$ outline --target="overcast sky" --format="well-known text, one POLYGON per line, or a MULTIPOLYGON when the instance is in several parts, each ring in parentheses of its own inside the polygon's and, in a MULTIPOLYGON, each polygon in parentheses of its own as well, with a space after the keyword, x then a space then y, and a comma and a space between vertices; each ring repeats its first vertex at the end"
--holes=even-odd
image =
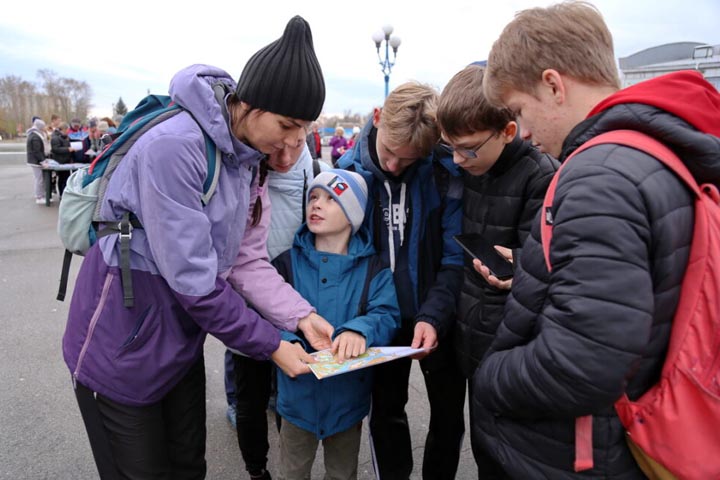
MULTIPOLYGON (((371 35, 384 24, 391 24, 402 41, 391 76, 390 88, 413 78, 442 88, 453 74, 472 61, 485 59, 495 38, 518 10, 555 3, 537 0, 503 0, 493 1, 465 0, 407 1, 377 0, 345 2, 227 0, 195 1, 117 0, 109 2, 64 2, 36 0, 21 7, 4 8, 0 20, 0 77, 15 75, 36 83, 38 69, 51 69, 61 76, 87 81, 93 89, 93 115, 106 116, 120 96, 131 109, 147 92, 166 93, 171 78, 177 70, 198 62, 222 67, 236 79, 252 53, 280 36, 289 18, 300 13, 311 25, 317 54, 326 79, 327 94, 324 112, 331 114, 350 110, 364 114, 384 100, 384 83, 371 35)), ((602 12, 614 38, 617 58, 660 44, 678 41, 720 43, 720 0, 598 0, 593 2, 602 12)))

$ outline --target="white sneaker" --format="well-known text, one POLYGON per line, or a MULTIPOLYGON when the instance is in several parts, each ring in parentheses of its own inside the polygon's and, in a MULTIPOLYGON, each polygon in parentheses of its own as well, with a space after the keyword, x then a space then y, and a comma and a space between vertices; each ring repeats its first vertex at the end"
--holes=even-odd
POLYGON ((43 198, 36 198, 35 201, 35 203, 41 205, 41 204, 45 204, 45 199, 43 198))

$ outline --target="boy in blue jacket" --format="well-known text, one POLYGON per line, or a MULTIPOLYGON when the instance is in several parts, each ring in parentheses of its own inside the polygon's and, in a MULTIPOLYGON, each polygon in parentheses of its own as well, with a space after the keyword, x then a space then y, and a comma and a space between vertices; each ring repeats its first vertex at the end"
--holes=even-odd
MULTIPOLYGON (((292 249, 282 254, 273 262, 281 273, 334 327, 332 350, 338 361, 359 356, 370 346, 389 345, 399 324, 399 309, 391 270, 381 265, 366 228, 362 227, 367 199, 367 186, 361 175, 343 170, 329 170, 318 175, 309 186, 306 222, 296 235, 292 249)), ((373 369, 365 369, 320 380, 308 375, 293 379, 279 371, 277 409, 283 420, 280 435, 281 479, 309 479, 319 440, 323 441, 326 477, 333 479, 356 478, 362 423, 370 408, 373 369)), ((284 331, 285 340, 305 342, 303 336, 284 331)))

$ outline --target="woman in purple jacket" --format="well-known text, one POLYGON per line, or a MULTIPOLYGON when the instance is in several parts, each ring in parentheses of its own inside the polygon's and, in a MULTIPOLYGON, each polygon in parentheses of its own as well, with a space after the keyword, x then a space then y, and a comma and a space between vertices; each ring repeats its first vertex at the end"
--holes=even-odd
MULTIPOLYGON (((324 80, 313 47, 309 25, 300 17, 292 18, 282 37, 257 52, 247 63, 237 84, 221 69, 198 64, 178 72, 170 83, 170 97, 185 110, 151 128, 134 143, 113 175, 100 208, 101 218, 119 220, 130 211, 143 226, 133 229, 130 244, 130 264, 135 301, 133 308, 124 307, 117 234, 103 237, 88 251, 78 276, 63 342, 63 355, 72 375, 74 388, 101 478, 205 478, 205 385, 203 345, 208 332, 229 346, 257 359, 271 359, 290 376, 309 372, 306 363, 312 361, 300 347, 281 341, 278 330, 247 305, 245 300, 226 280, 243 243, 250 204, 250 190, 263 156, 304 141, 309 124, 320 114, 325 96, 324 80), (203 132, 210 137, 223 156, 215 194, 205 207, 201 201, 208 171, 203 132), (292 77, 294 88, 283 81, 292 77)), ((286 327, 300 329, 320 346, 329 345, 332 327, 309 307, 286 327)))
POLYGON ((336 167, 338 159, 343 155, 348 147, 348 142, 344 135, 345 135, 345 130, 341 127, 337 127, 335 131, 335 135, 329 140, 329 144, 332 148, 331 153, 331 158, 333 167, 336 167))

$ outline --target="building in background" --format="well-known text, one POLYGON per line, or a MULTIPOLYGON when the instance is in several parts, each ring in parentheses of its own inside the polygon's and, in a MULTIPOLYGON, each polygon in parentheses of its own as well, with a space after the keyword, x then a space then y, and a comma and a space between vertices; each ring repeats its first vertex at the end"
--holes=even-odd
POLYGON ((681 70, 696 70, 702 73, 708 81, 720 91, 720 45, 711 45, 695 42, 676 42, 649 48, 623 58, 618 59, 621 73, 622 86, 626 87, 657 76, 681 70))

